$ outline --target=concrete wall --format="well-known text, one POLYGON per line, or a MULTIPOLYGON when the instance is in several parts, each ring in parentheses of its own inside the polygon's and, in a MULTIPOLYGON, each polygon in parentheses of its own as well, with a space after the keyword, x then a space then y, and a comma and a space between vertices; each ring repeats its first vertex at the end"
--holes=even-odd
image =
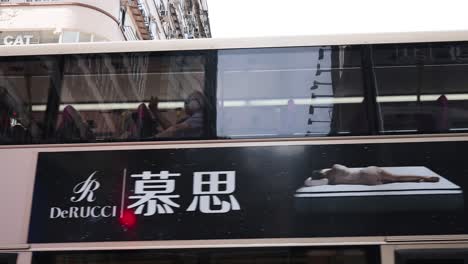
MULTIPOLYGON (((123 35, 118 24, 118 6, 110 4, 115 2, 114 0, 96 0, 96 2, 102 2, 102 7, 105 7, 115 14, 115 20, 111 17, 103 13, 96 10, 80 6, 18 6, 0 7, 0 31, 23 31, 46 30, 52 30, 60 32, 64 30, 77 31, 94 34, 102 37, 108 40, 115 41, 124 40, 123 35), (109 5, 103 2, 108 1, 109 5), (117 11, 113 10, 117 6, 117 11)), ((83 0, 80 2, 91 2, 95 0, 83 0)))
POLYGON ((120 4, 120 0, 71 0, 73 1, 67 0, 63 0, 63 2, 81 3, 86 4, 97 7, 106 11, 110 13, 116 18, 118 19, 119 15, 120 4))

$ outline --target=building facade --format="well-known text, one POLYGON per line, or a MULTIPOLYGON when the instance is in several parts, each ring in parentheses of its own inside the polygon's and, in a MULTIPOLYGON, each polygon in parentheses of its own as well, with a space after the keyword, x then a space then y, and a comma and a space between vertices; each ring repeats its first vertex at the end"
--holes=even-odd
POLYGON ((176 39, 207 38, 211 37, 208 15, 208 11, 207 0, 121 0, 121 8, 120 19, 123 31, 127 40, 142 39, 176 39))
POLYGON ((44 43, 63 43, 109 41, 166 39, 183 38, 204 38, 211 37, 206 0, 0 0, 0 45, 22 45, 44 43))

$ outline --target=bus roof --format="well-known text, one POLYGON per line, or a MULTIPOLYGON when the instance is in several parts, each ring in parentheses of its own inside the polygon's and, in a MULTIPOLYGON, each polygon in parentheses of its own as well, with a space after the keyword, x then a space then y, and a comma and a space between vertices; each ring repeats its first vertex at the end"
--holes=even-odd
POLYGON ((99 53, 137 52, 160 51, 203 50, 251 48, 289 47, 336 45, 384 44, 408 43, 437 42, 468 41, 468 30, 461 31, 414 32, 394 33, 351 34, 331 35, 320 35, 277 37, 235 38, 212 38, 208 39, 174 40, 132 41, 106 42, 71 43, 61 44, 57 43, 51 44, 45 44, 23 45, 14 46, 6 45, 0 46, 0 56, 54 55, 55 54, 76 54, 99 53))

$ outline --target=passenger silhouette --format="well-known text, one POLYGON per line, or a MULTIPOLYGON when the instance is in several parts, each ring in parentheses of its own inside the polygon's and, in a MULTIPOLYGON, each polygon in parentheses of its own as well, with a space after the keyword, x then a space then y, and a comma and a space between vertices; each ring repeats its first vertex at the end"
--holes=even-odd
POLYGON ((0 142, 8 142, 10 139, 10 124, 9 109, 4 105, 0 102, 0 142))
POLYGON ((437 105, 436 112, 435 110, 436 118, 436 128, 437 132, 445 132, 449 131, 450 126, 449 119, 449 106, 447 97, 445 95, 441 95, 436 101, 437 105))
POLYGON ((136 128, 137 138, 149 138, 153 136, 155 132, 155 129, 153 119, 151 116, 150 110, 148 108, 145 104, 140 104, 137 110, 135 124, 136 124, 136 128))
POLYGON ((190 94, 184 102, 184 109, 187 117, 179 121, 175 124, 168 127, 163 131, 155 135, 158 137, 168 137, 187 138, 202 137, 204 130, 204 111, 206 104, 206 99, 202 92, 197 91, 190 94))
POLYGON ((62 113, 62 117, 61 122, 58 126, 56 134, 57 140, 61 142, 88 141, 93 140, 94 136, 91 131, 89 127, 83 120, 81 116, 73 106, 67 105, 64 109, 62 113))

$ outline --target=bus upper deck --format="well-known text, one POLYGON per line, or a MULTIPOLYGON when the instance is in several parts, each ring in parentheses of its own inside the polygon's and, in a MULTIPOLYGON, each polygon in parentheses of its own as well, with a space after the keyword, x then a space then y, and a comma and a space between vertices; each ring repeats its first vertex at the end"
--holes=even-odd
POLYGON ((155 141, 178 139, 220 139, 382 135, 403 134, 454 133, 466 132, 468 127, 465 117, 467 92, 464 86, 468 44, 455 40, 464 38, 464 32, 446 34, 432 34, 433 41, 419 42, 431 35, 419 33, 412 38, 408 34, 390 35, 333 37, 320 39, 308 38, 260 39, 256 46, 254 40, 195 40, 182 44, 176 41, 125 43, 109 43, 66 45, 39 45, 32 47, 0 47, 0 70, 1 142, 8 145, 31 144, 155 141))
POLYGON ((467 171, 465 158, 468 154, 468 87, 468 32, 440 32, 309 37, 109 43, 0 47, 0 165, 2 172, 0 188, 0 263, 143 263, 147 262, 308 263, 402 263, 465 263, 468 245, 467 171), (325 171, 339 172, 346 176, 326 176, 325 171))

